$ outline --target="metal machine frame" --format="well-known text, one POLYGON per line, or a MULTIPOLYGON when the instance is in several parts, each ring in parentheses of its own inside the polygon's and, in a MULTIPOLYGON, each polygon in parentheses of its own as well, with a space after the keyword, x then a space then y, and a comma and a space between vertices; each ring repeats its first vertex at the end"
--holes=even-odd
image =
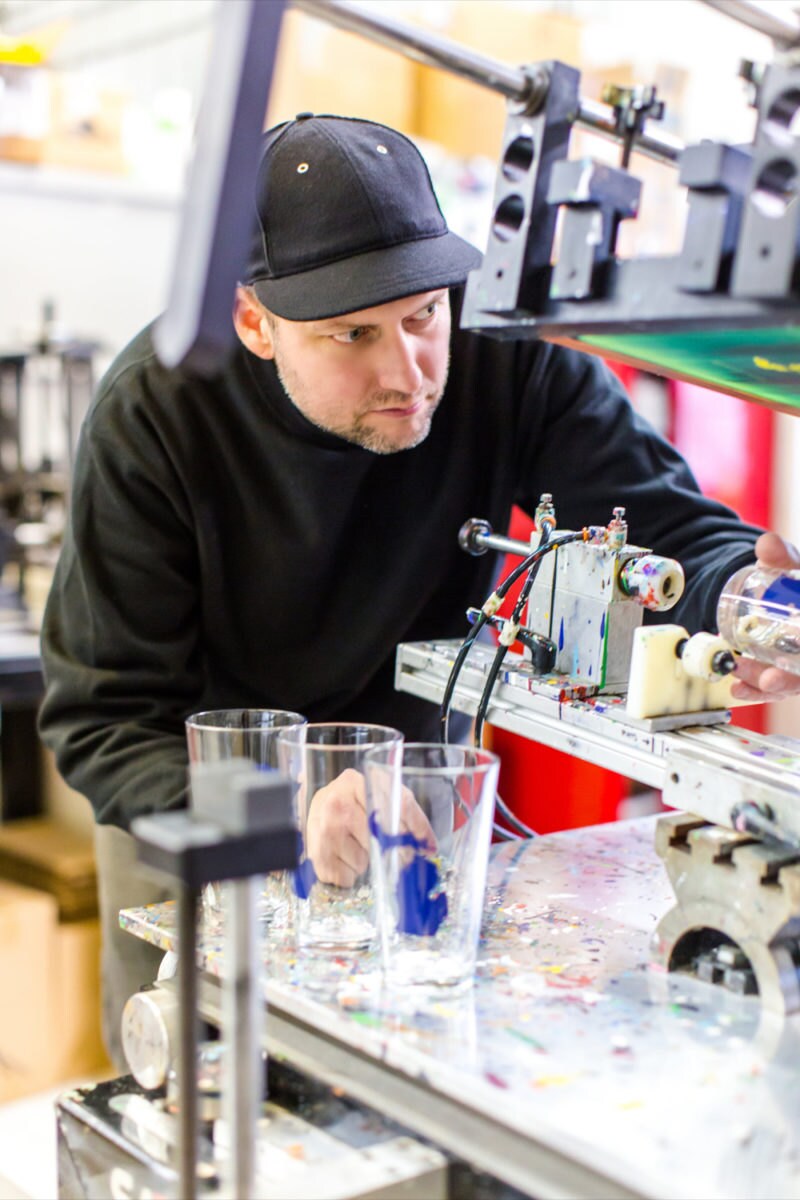
MULTIPOLYGON (((492 225, 484 262, 468 280, 461 324, 496 336, 546 339, 576 345, 589 353, 608 352, 590 339, 617 333, 679 331, 691 339, 706 330, 770 329, 767 345, 780 360, 777 366, 712 385, 792 410, 798 406, 797 373, 782 361, 783 333, 800 321, 797 269, 798 211, 795 182, 800 172, 800 143, 793 131, 800 77, 793 51, 800 41, 797 23, 772 17, 744 0, 706 2, 772 36, 783 58, 764 70, 751 64, 746 75, 755 92, 759 117, 752 147, 706 141, 687 148, 653 124, 663 109, 652 88, 611 89, 609 106, 579 96, 579 72, 557 61, 512 68, 422 30, 336 0, 294 0, 302 11, 501 93, 508 102, 508 116, 496 184, 492 225), (681 168, 679 182, 689 188, 689 213, 682 252, 678 256, 621 261, 614 254, 619 223, 637 214, 640 183, 627 169, 632 149, 681 168), (578 124, 622 143, 621 166, 614 168, 587 159, 568 161, 570 132, 578 124), (563 211, 560 255, 554 262, 554 242, 558 214, 563 211)), ((256 154, 285 3, 241 0, 234 13, 223 4, 193 166, 170 304, 155 333, 161 359, 205 373, 213 371, 235 336, 227 315, 250 232, 249 200, 256 170, 256 154)), ((651 348, 633 346, 613 354, 675 376, 705 380, 690 367, 664 366, 651 348)), ((764 353, 764 341, 755 339, 753 357, 764 353)))
MULTIPOLYGON (((800 210, 793 181, 800 175, 800 143, 791 130, 800 94, 800 69, 790 52, 777 66, 751 73, 760 115, 752 148, 709 143, 687 149, 651 126, 659 104, 652 89, 631 89, 607 108, 579 97, 579 72, 557 61, 514 70, 387 18, 331 0, 295 0, 296 7, 498 91, 510 101, 490 238, 484 263, 468 280, 462 324, 497 336, 544 338, 602 352, 582 340, 585 334, 704 329, 786 329, 800 323, 797 269, 800 210), (666 162, 679 163, 691 210, 683 250, 676 258, 619 262, 615 254, 616 231, 638 208, 638 185, 626 168, 633 148, 666 162), (619 168, 568 160, 570 131, 581 123, 623 143, 619 168), (563 209, 561 255, 553 262, 556 222, 563 209)), ((721 934, 704 960, 707 979, 722 976, 734 990, 748 991, 748 973, 718 950, 742 938, 739 926, 712 915, 729 909, 737 918, 763 887, 771 910, 755 923, 750 963, 765 1004, 785 1012, 800 1009, 796 944, 800 928, 800 746, 779 748, 769 739, 742 739, 712 714, 710 729, 696 715, 690 728, 626 719, 621 709, 572 696, 536 680, 524 660, 513 655, 487 709, 489 721, 664 789, 666 803, 698 813, 698 818, 668 818, 661 828, 659 849, 676 884, 676 906, 659 924, 655 947, 665 966, 677 965, 683 935, 704 923, 721 934), (735 810, 745 806, 766 812, 798 845, 768 846, 736 826, 735 810), (693 879, 725 879, 712 896, 678 883, 682 863, 694 858, 693 879), (747 878, 744 890, 727 884, 747 878)), ((250 233, 250 198, 284 0, 244 0, 222 6, 178 253, 179 269, 166 314, 155 329, 156 348, 164 363, 213 372, 234 337, 228 312, 250 233)), ((272 1012, 269 1046, 400 1118, 411 1108, 433 1122, 440 1145, 468 1156, 478 1143, 484 1162, 505 1154, 504 1177, 524 1183, 531 1177, 532 1141, 474 1114, 456 1099, 428 1103, 426 1080, 404 1081, 402 1094, 387 1095, 384 1068, 289 1014, 272 1012)), ((210 845, 181 819, 176 826, 141 826, 147 860, 165 866, 182 881, 181 943, 195 943, 197 888, 209 878, 248 874, 242 863, 210 864, 210 845)), ((399 647, 397 687, 439 701, 453 657, 452 643, 399 647)), ((195 1030, 189 1016, 183 1024, 181 1184, 186 1197, 195 1190, 195 1030)), ((549 1149, 541 1151, 547 1183, 580 1192, 596 1184, 595 1173, 549 1149)), ((474 713, 487 675, 486 651, 478 645, 454 692, 453 706, 474 713)), ((293 862, 291 845, 278 846, 260 829, 259 869, 293 862)), ((252 953, 244 931, 254 923, 247 885, 239 884, 239 963, 252 953)), ((246 1195, 252 1185, 253 1159, 239 1137, 231 1169, 246 1195)), ((200 1008, 214 1020, 220 1017, 218 984, 201 979, 200 1008)), ((800 24, 777 22, 771 34, 782 49, 800 44, 800 24)), ((194 972, 185 968, 180 978, 185 1014, 197 1007, 194 972)), ((241 1085, 231 1098, 244 1125, 253 1094, 241 1085)), ((221 839, 234 857, 244 843, 247 821, 221 839)), ((756 20, 756 5, 716 2, 723 9, 756 20)), ((790 386, 784 407, 796 408, 790 386)))

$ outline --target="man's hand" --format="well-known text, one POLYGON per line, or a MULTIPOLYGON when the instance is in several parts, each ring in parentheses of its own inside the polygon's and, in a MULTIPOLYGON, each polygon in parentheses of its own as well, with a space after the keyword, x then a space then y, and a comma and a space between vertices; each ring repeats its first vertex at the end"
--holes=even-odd
MULTIPOLYGON (((311 799, 306 828, 306 851, 319 881, 350 889, 369 866, 369 838, 364 775, 350 767, 329 784, 317 791, 311 799)), ((428 820, 408 789, 404 789, 401 826, 435 851, 436 840, 428 820)))
MULTIPOLYGON (((756 702, 779 699, 800 693, 800 676, 744 656, 738 662, 736 669, 737 678, 732 688, 732 695, 739 700, 756 702)), ((787 569, 800 568, 800 551, 775 533, 768 532, 760 536, 755 546, 757 561, 764 567, 787 569)))

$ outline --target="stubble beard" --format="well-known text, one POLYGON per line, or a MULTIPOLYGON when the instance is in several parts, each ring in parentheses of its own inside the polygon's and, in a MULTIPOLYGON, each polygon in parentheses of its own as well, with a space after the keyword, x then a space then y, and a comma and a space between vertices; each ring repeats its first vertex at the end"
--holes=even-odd
POLYGON ((446 367, 441 384, 437 390, 426 393, 423 401, 425 408, 421 415, 421 424, 404 437, 394 437, 368 424, 375 410, 408 405, 410 400, 406 394, 389 392, 379 393, 373 396, 370 409, 357 415, 347 423, 323 422, 314 416, 304 402, 303 387, 292 371, 282 363, 280 356, 276 351, 274 361, 280 383, 292 402, 311 424, 322 431, 336 436, 378 455, 388 455, 415 448, 426 439, 430 431, 433 415, 441 400, 447 380, 449 361, 446 367))

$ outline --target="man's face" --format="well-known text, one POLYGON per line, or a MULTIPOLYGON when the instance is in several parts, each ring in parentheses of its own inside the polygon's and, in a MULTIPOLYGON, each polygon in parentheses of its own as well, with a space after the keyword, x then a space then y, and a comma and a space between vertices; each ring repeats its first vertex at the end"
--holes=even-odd
POLYGON ((268 322, 274 358, 281 382, 293 403, 315 426, 381 455, 412 448, 424 441, 445 386, 449 362, 450 310, 448 289, 439 289, 331 319, 308 322, 292 322, 271 315, 268 322))

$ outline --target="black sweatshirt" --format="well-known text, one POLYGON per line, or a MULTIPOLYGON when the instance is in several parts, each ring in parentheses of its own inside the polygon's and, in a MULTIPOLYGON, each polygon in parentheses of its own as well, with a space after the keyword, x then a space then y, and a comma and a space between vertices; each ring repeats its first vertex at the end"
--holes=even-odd
POLYGON ((598 360, 543 343, 499 341, 458 330, 455 312, 450 377, 427 439, 414 449, 382 457, 316 429, 289 401, 272 366, 238 345, 223 373, 210 382, 159 365, 147 329, 124 350, 106 374, 82 430, 74 476, 70 521, 45 614, 42 641, 47 688, 39 727, 68 783, 91 799, 98 821, 126 827, 135 815, 184 803, 187 758, 182 720, 191 712, 224 707, 273 707, 302 711, 310 720, 353 719, 394 725, 415 741, 437 738, 436 706, 393 689, 394 648, 402 641, 464 636, 466 606, 483 603, 498 565, 495 556, 469 557, 457 547, 458 529, 468 517, 486 518, 498 532, 506 529, 512 503, 532 514, 542 491, 553 492, 560 529, 608 523, 614 504, 626 506, 631 541, 682 561, 687 575, 685 598, 667 619, 713 630, 717 597, 727 575, 752 558, 757 529, 742 525, 731 511, 701 495, 684 461, 632 409, 615 377, 598 360))

